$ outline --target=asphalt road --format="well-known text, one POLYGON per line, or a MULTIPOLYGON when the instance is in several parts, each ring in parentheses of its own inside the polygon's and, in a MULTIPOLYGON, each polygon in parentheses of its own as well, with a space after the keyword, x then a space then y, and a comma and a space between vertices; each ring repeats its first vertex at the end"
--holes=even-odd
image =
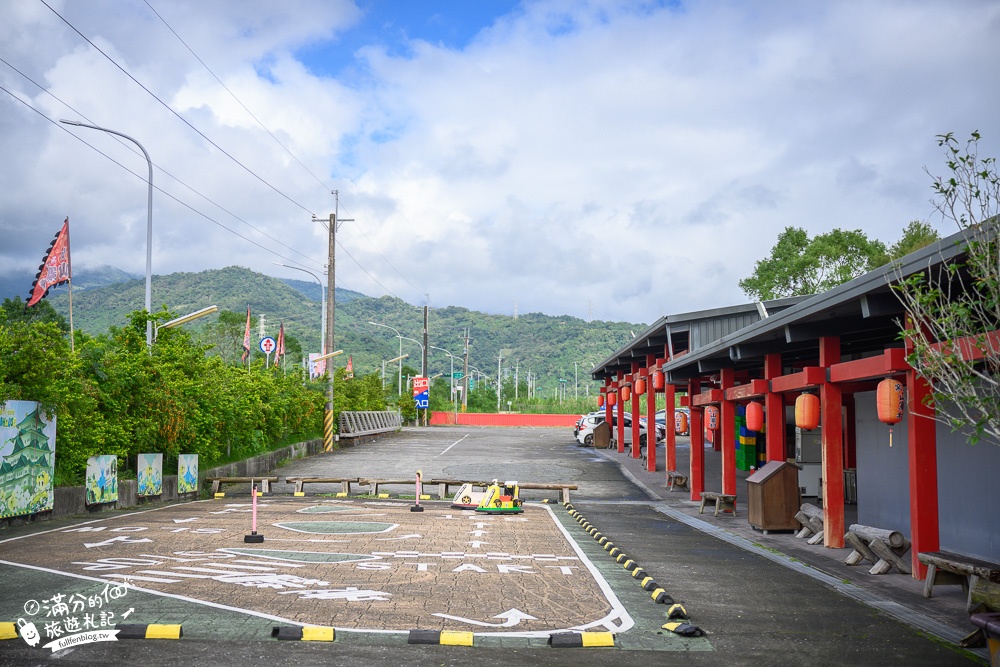
MULTIPOLYGON (((242 612, 241 604, 209 605, 188 598, 129 590, 129 608, 183 625, 185 635, 178 640, 150 639, 86 644, 56 652, 31 647, 19 639, 0 640, 0 665, 106 665, 126 663, 151 667, 182 664, 223 665, 271 664, 470 665, 648 665, 652 663, 723 665, 975 665, 974 657, 933 639, 798 572, 670 518, 620 471, 616 463, 574 443, 568 429, 442 427, 406 430, 388 439, 288 463, 273 473, 282 476, 341 476, 408 478, 419 468, 426 478, 515 479, 524 482, 570 482, 580 486, 573 494, 573 508, 687 609, 693 623, 708 633, 705 638, 683 639, 661 629, 667 606, 654 603, 634 578, 560 504, 550 508, 583 556, 594 564, 635 623, 617 636, 615 648, 551 648, 543 638, 477 636, 474 647, 408 645, 405 632, 338 632, 335 642, 278 641, 269 637, 275 620, 242 612)), ((63 563, 56 556, 71 537, 79 543, 81 532, 64 532, 68 528, 111 526, 112 513, 19 526, 0 533, 0 578, 5 589, 0 601, 0 622, 25 617, 25 600, 90 600, 109 582, 68 577, 51 568, 13 564, 29 541, 39 562, 63 563)), ((524 492, 527 501, 558 500, 554 492, 524 492)), ((449 512, 446 505, 427 502, 427 516, 449 512)), ((256 593, 250 587, 240 593, 248 609, 256 593)), ((428 599, 444 592, 438 585, 426 587, 428 599)), ((275 494, 292 493, 290 485, 277 485, 275 494)), ((331 495, 340 487, 306 489, 331 495)), ((556 591, 552 603, 561 604, 556 591)))

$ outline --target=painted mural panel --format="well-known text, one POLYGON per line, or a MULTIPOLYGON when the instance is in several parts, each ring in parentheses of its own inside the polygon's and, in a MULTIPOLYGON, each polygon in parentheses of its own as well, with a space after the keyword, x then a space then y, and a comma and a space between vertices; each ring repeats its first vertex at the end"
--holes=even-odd
POLYGON ((90 505, 115 502, 118 500, 117 475, 117 457, 113 455, 102 455, 88 457, 85 486, 86 490, 86 504, 90 505))
POLYGON ((138 454, 137 469, 138 484, 137 495, 142 496, 154 496, 162 494, 162 454, 138 454))
POLYGON ((31 514, 52 510, 54 500, 53 483, 56 425, 56 418, 45 414, 34 401, 8 401, 0 406, 0 518, 31 514))
POLYGON ((191 493, 196 493, 198 490, 198 455, 194 454, 180 454, 178 458, 178 494, 191 493))

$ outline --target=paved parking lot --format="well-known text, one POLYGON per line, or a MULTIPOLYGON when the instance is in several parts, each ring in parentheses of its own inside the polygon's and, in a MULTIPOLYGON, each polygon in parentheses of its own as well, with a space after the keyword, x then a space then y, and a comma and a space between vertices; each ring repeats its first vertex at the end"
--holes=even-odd
POLYGON ((465 664, 471 659, 482 665, 603 665, 610 659, 622 665, 649 665, 650 651, 683 652, 685 663, 713 665, 852 664, 967 665, 976 660, 810 578, 674 519, 627 476, 613 458, 575 445, 563 429, 475 429, 452 427, 407 430, 381 441, 291 462, 272 473, 281 477, 332 476, 409 479, 418 468, 426 477, 575 483, 573 506, 681 602, 707 637, 684 638, 663 629, 667 606, 655 603, 637 581, 557 502, 557 492, 530 491, 523 515, 486 516, 438 501, 421 501, 424 512, 410 512, 414 501, 334 497, 340 485, 310 490, 308 497, 291 497, 292 485, 280 484, 258 503, 257 527, 265 542, 246 543, 253 517, 248 488, 228 490, 225 498, 37 523, 0 534, 0 575, 6 592, 0 599, 0 621, 33 620, 47 643, 54 633, 127 624, 183 625, 179 641, 149 640, 92 643, 53 653, 17 640, 0 641, 0 664, 31 664, 49 660, 81 665, 139 663, 146 667, 192 662, 233 666, 267 660, 305 665, 358 660, 373 664, 465 664), (567 628, 613 632, 613 649, 554 649, 546 645, 550 634, 567 628), (474 648, 406 645, 409 630, 472 631, 474 648), (317 625, 337 628, 333 643, 275 641, 271 636, 276 626, 317 625))

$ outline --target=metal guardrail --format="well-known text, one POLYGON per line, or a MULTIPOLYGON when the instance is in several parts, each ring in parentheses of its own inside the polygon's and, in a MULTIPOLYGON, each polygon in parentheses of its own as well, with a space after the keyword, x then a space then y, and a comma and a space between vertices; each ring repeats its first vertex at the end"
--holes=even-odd
POLYGON ((398 430, 402 427, 402 418, 398 413, 389 411, 356 411, 348 412, 340 412, 339 419, 339 435, 340 439, 353 438, 392 432, 398 430))

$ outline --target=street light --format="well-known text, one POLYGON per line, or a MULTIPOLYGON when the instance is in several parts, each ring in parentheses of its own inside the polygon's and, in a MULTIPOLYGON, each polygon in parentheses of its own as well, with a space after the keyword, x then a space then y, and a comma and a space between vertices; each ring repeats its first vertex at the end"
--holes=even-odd
MULTIPOLYGON (((399 339, 399 354, 402 355, 402 340, 405 339, 415 343, 420 347, 422 354, 424 349, 422 344, 418 340, 401 335, 398 330, 390 326, 370 321, 369 320, 368 324, 379 327, 387 328, 395 332, 396 335, 399 339)), ((402 369, 400 364, 398 380, 398 395, 401 396, 401 373, 402 369)))
POLYGON ((314 278, 318 283, 321 289, 321 343, 320 348, 322 353, 326 353, 326 308, 325 287, 319 277, 311 271, 298 267, 277 262, 273 262, 273 264, 305 272, 314 278))
POLYGON ((218 307, 213 305, 174 319, 157 326, 154 331, 153 340, 158 336, 158 331, 162 329, 172 328, 189 322, 195 319, 217 312, 218 307))
MULTIPOLYGON (((385 383, 385 368, 387 364, 403 360, 409 356, 409 354, 405 354, 397 357, 393 359, 387 360, 382 360, 382 386, 384 391, 385 383)), ((401 363, 400 366, 401 369, 401 363)))
MULTIPOLYGON (((136 139, 125 134, 109 129, 76 121, 61 119, 60 122, 65 124, 93 129, 119 136, 135 143, 140 149, 145 157, 148 167, 148 191, 147 224, 146 272, 145 295, 145 308, 147 316, 151 315, 151 267, 152 245, 152 211, 153 177, 152 164, 148 152, 136 139)), ((153 337, 153 325, 151 320, 147 319, 147 347, 151 348, 153 337)))

